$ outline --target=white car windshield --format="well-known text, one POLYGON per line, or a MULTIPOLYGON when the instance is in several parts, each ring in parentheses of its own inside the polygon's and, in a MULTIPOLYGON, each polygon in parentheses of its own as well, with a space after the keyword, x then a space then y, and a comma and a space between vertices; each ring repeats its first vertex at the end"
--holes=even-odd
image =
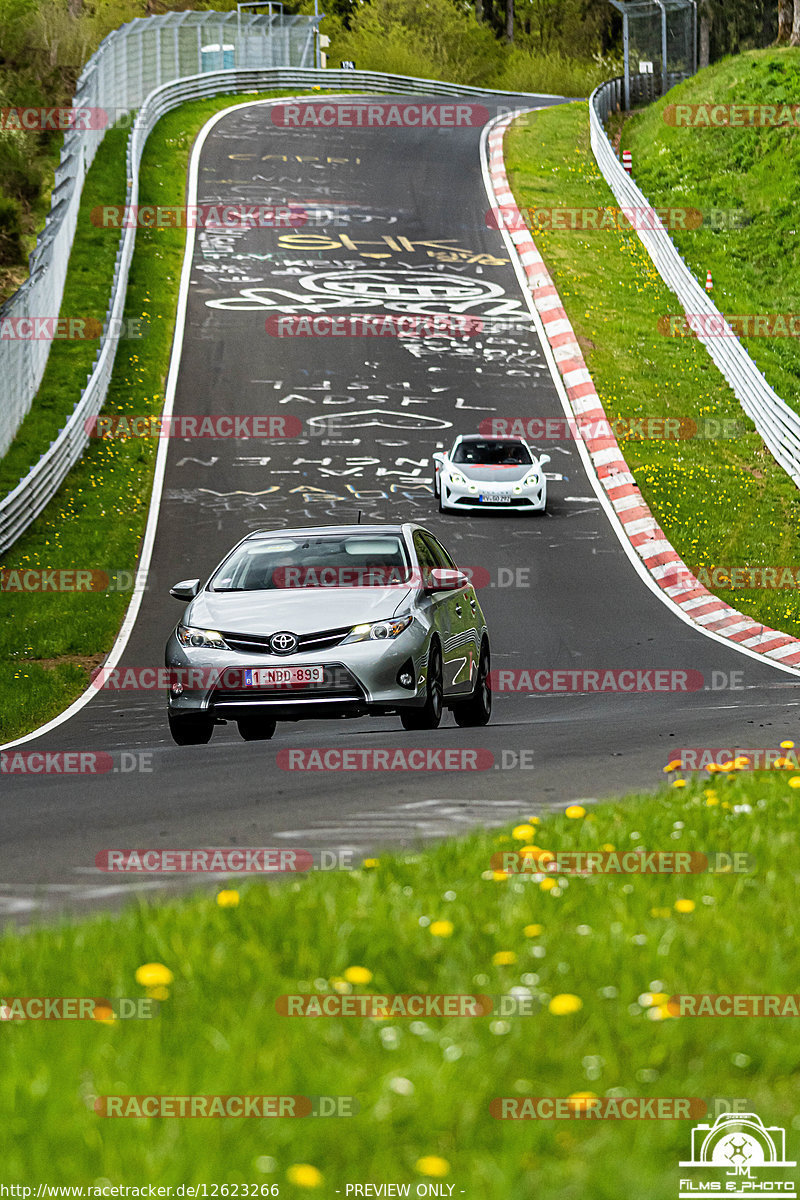
POLYGON ((373 536, 345 534, 289 538, 283 537, 257 539, 240 545, 220 567, 210 581, 211 591, 249 591, 298 588, 386 586, 407 582, 412 576, 407 552, 402 539, 394 534, 373 536))
POLYGON ((530 464, 533 460, 527 446, 519 442, 481 440, 479 441, 463 441, 456 447, 452 457, 452 462, 465 465, 498 466, 509 465, 520 466, 530 464))

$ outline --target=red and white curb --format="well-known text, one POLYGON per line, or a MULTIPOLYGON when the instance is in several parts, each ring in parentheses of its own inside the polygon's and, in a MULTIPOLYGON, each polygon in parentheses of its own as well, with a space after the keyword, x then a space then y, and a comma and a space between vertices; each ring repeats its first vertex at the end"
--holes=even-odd
POLYGON ((605 490, 630 543, 661 590, 695 625, 759 654, 788 665, 800 665, 800 639, 772 629, 735 610, 708 591, 689 570, 666 537, 645 502, 613 434, 592 437, 591 428, 609 428, 608 420, 557 290, 515 202, 507 179, 503 154, 503 136, 513 117, 493 126, 488 136, 489 174, 501 219, 513 244, 563 382, 573 414, 599 480, 605 490))

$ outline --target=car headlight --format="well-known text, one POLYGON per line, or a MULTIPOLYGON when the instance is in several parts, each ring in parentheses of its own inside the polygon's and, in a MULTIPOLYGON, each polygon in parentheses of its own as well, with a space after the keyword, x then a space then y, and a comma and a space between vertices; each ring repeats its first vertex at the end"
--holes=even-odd
POLYGON ((372 640, 380 641, 393 639, 399 636, 403 631, 409 627, 413 620, 413 615, 408 612, 397 617, 375 622, 361 624, 354 627, 342 643, 343 644, 372 640))
POLYGON ((212 630, 202 629, 178 625, 176 635, 180 643, 184 646, 197 648, 228 649, 227 645, 219 632, 212 630))
POLYGON ((537 468, 528 473, 519 484, 514 487, 513 491, 517 493, 521 492, 525 487, 541 485, 542 480, 541 469, 537 468))
POLYGON ((456 471, 451 470, 449 473, 449 481, 458 485, 466 485, 466 480, 461 474, 456 471))

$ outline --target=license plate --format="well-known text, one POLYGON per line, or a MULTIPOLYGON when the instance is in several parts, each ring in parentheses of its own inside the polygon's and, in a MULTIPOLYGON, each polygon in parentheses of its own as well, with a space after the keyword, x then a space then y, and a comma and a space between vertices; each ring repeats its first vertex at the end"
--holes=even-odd
POLYGON ((479 502, 486 503, 510 503, 511 499, 511 493, 495 493, 493 494, 479 494, 479 502))
POLYGON ((245 669, 244 674, 244 684, 248 687, 291 687, 314 683, 320 683, 324 681, 324 668, 320 666, 311 666, 301 667, 245 669))

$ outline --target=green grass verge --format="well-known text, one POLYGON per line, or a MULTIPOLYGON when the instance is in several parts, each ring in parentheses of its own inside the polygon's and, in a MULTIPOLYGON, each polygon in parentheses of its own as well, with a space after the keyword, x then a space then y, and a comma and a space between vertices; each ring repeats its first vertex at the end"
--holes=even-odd
POLYGON ((135 975, 142 964, 160 963, 175 977, 155 1019, 112 1022, 8 1022, 0 1094, 10 1133, 2 1174, 6 1181, 62 1183, 278 1183, 281 1196, 299 1194, 287 1173, 297 1163, 317 1168, 305 1178, 330 1198, 348 1182, 411 1182, 424 1182, 422 1159, 433 1155, 455 1193, 512 1200, 522 1197, 673 1200, 690 1136, 691 1120, 501 1121, 489 1115, 494 1096, 608 1096, 736 1098, 770 1124, 800 1128, 796 1102, 800 1049, 792 1019, 664 1016, 664 996, 680 993, 786 994, 797 991, 792 909, 799 851, 797 774, 720 775, 715 789, 699 782, 585 810, 545 814, 535 828, 473 834, 416 854, 389 855, 353 871, 319 872, 283 885, 242 881, 236 907, 220 907, 212 893, 56 927, 6 933, 0 940, 0 996, 146 996, 135 975), (749 873, 560 876, 554 878, 491 875, 491 855, 531 842, 550 850, 634 849, 750 854, 749 873), (361 1111, 350 1118, 286 1120, 102 1119, 92 1108, 97 1095, 267 1094, 356 1096, 361 1111), (534 1009, 529 1016, 390 1018, 280 1016, 274 1003, 281 994, 344 992, 504 995, 520 987, 534 1009), (552 998, 578 997, 572 1013, 553 1013, 552 998))
MULTIPOLYGON (((722 565, 793 565, 798 562, 797 541, 800 494, 766 449, 702 345, 694 339, 665 337, 656 329, 659 316, 675 312, 678 301, 661 280, 637 235, 630 228, 537 230, 533 235, 559 290, 606 411, 612 420, 664 417, 701 421, 706 417, 739 419, 745 432, 736 439, 662 441, 621 438, 621 448, 652 511, 686 564, 697 570, 722 565)), ((516 123, 506 137, 506 162, 513 191, 521 210, 555 207, 596 209, 617 204, 597 168, 590 146, 586 102, 546 109, 516 123)), ((714 590, 727 602, 769 626, 800 636, 800 598, 797 591, 714 590)), ((788 295, 770 290, 766 274, 754 281, 747 305, 743 296, 736 311, 786 311, 788 295)), ((737 177, 733 171, 717 171, 715 208, 732 203, 737 177)), ((655 196, 644 186, 648 199, 689 206, 697 203, 692 194, 655 196)), ((650 154, 661 163, 670 163, 653 128, 650 154)))
MULTIPOLYGON (((113 589, 89 593, 4 591, 0 640, 0 742, 21 734, 60 713, 87 685, 90 669, 110 649, 130 598, 130 591, 113 589)), ((119 580, 136 565, 150 497, 156 439, 93 440, 52 503, 0 562, 0 571, 93 569, 119 580)), ((184 230, 138 230, 124 317, 149 322, 144 338, 120 342, 104 412, 156 415, 163 403, 185 241, 184 230)), ((96 204, 124 201, 124 134, 117 130, 108 133, 87 178, 61 314, 104 315, 118 234, 92 225, 88 215, 96 204)), ((95 353, 92 342, 55 342, 36 404, 2 465, 3 477, 12 486, 54 437, 75 404, 95 353)), ((189 153, 198 131, 213 114, 241 100, 295 94, 296 90, 284 89, 247 97, 228 95, 188 104, 162 118, 148 140, 140 174, 140 204, 172 204, 183 201, 189 153)))

